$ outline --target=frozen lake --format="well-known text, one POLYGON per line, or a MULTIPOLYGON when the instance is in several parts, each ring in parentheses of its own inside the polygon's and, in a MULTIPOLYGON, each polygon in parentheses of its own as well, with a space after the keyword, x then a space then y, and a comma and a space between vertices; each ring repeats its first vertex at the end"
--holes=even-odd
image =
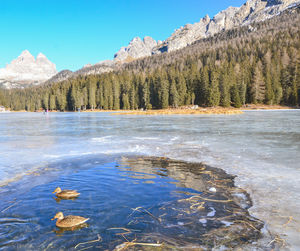
MULTIPOLYGON (((137 155, 162 156, 182 160, 198 162, 204 162, 212 166, 221 168, 232 174, 237 175, 237 183, 251 194, 254 204, 251 213, 266 222, 269 229, 277 233, 290 244, 293 251, 300 247, 299 233, 300 228, 300 110, 291 110, 289 111, 250 111, 240 115, 210 115, 128 116, 115 116, 108 113, 50 113, 46 115, 39 113, 10 113, 0 114, 0 181, 3 191, 11 181, 28 179, 28 190, 36 184, 31 184, 28 175, 46 167, 52 168, 54 163, 62 163, 66 160, 82 156, 102 154, 107 156, 128 154, 137 155)), ((36 182, 40 184, 47 181, 47 171, 36 182)), ((55 167, 58 172, 64 172, 67 166, 59 165, 55 167)))

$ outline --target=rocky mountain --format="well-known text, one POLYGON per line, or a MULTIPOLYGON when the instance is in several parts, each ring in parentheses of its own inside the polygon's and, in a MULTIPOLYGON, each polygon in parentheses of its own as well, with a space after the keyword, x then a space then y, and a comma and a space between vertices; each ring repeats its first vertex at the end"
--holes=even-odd
POLYGON ((152 49, 156 46, 162 42, 157 42, 152 38, 148 36, 146 36, 142 41, 140 37, 136 37, 131 41, 127 47, 122 47, 114 56, 114 61, 119 62, 129 62, 135 59, 150 56, 152 55, 152 49))
POLYGON ((152 49, 152 54, 156 54, 160 53, 169 52, 180 49, 187 46, 200 39, 211 36, 221 31, 244 25, 249 25, 254 22, 259 22, 273 17, 279 14, 283 11, 297 4, 300 4, 300 0, 248 0, 245 4, 240 7, 230 7, 220 12, 211 19, 207 15, 198 22, 193 24, 188 24, 178 29, 167 39, 161 44, 152 49))
POLYGON ((207 15, 198 22, 193 24, 186 24, 185 26, 178 29, 168 38, 164 41, 156 41, 152 38, 148 36, 143 39, 136 37, 131 41, 127 47, 122 47, 114 56, 114 62, 123 63, 127 63, 139 58, 145 57, 160 53, 169 52, 183 48, 191 44, 200 39, 209 37, 221 31, 230 29, 244 25, 249 25, 254 22, 259 22, 273 17, 279 14, 283 11, 297 4, 300 4, 300 0, 248 0, 245 4, 240 7, 229 7, 215 15, 212 19, 207 15))
POLYGON ((24 50, 18 58, 14 60, 4 68, 0 69, 0 86, 8 89, 12 88, 21 87, 21 88, 29 85, 36 85, 44 82, 53 76, 57 73, 55 64, 49 61, 46 56, 41 53, 39 53, 36 59, 32 56, 28 50, 24 50))

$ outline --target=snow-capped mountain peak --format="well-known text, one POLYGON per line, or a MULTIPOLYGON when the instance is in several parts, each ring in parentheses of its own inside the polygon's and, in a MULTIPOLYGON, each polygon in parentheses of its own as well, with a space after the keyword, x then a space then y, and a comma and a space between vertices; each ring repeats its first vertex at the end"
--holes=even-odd
POLYGON ((28 50, 24 50, 20 55, 9 64, 7 64, 5 68, 0 68, 0 84, 7 88, 18 87, 21 85, 39 84, 44 82, 53 76, 57 73, 55 64, 48 60, 45 54, 39 53, 36 59, 34 57, 28 50))

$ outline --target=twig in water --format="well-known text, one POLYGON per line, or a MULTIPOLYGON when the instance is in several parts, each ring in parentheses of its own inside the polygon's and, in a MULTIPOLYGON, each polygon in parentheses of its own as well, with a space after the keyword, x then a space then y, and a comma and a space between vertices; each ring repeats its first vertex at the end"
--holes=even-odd
POLYGON ((199 195, 197 195, 190 197, 190 198, 178 200, 178 202, 191 201, 197 199, 199 199, 212 202, 223 203, 228 203, 233 201, 231 200, 217 200, 213 199, 205 198, 199 195))
POLYGON ((261 231, 259 230, 253 226, 253 225, 248 222, 241 220, 236 220, 233 222, 240 222, 246 224, 255 230, 259 232, 261 231))
POLYGON ((116 235, 120 235, 128 242, 129 242, 127 238, 126 239, 125 235, 134 233, 131 231, 140 231, 138 230, 134 230, 130 231, 132 230, 125 228, 121 227, 119 228, 110 228, 107 230, 122 230, 126 232, 120 233, 116 233, 116 235))
POLYGON ((269 246, 273 243, 275 242, 278 243, 282 243, 281 246, 281 248, 285 246, 286 241, 284 239, 280 238, 277 236, 269 243, 268 244, 267 246, 269 246))
POLYGON ((283 227, 287 227, 287 226, 293 219, 293 217, 291 216, 289 216, 289 220, 284 224, 283 223, 283 227))
POLYGON ((122 227, 118 227, 120 228, 114 227, 116 228, 108 228, 108 230, 122 230, 127 232, 138 231, 139 233, 140 230, 133 229, 129 229, 122 227))
POLYGON ((133 209, 132 207, 133 212, 127 217, 130 217, 134 212, 139 211, 137 212, 142 212, 141 209, 144 210, 145 214, 146 213, 156 220, 161 223, 161 219, 157 217, 152 214, 146 209, 142 207, 138 207, 133 209))
POLYGON ((86 250, 94 247, 92 246, 88 246, 90 247, 83 248, 77 251, 81 251, 86 250))
MULTIPOLYGON (((101 236, 99 235, 101 234, 97 234, 98 239, 86 242, 79 243, 75 246, 75 250, 78 246, 82 245, 96 242, 101 242, 102 240, 101 236)), ((82 248, 81 250, 83 250, 82 248)))
POLYGON ((229 200, 218 200, 206 198, 204 198, 199 195, 197 195, 197 197, 203 200, 209 201, 211 202, 224 203, 228 203, 233 201, 228 199, 229 200))
POLYGON ((163 245, 164 244, 156 243, 137 243, 133 242, 134 245, 147 246, 159 247, 163 245))
POLYGON ((129 247, 137 245, 140 246, 145 246, 160 247, 164 244, 160 243, 142 243, 134 242, 135 240, 131 241, 131 242, 129 241, 119 245, 115 248, 116 251, 120 251, 125 250, 129 247))
POLYGON ((6 211, 10 208, 18 204, 20 201, 18 201, 14 203, 8 207, 2 210, 1 213, 5 212, 6 211))

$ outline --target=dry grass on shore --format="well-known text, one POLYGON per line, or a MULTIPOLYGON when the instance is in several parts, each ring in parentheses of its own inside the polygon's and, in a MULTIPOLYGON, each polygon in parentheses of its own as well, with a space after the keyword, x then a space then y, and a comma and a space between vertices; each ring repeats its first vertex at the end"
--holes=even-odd
POLYGON ((293 109, 297 109, 300 107, 294 107, 279 105, 273 105, 257 104, 248 104, 245 106, 238 109, 247 110, 278 110, 293 109))
MULTIPOLYGON (((172 108, 156 110, 148 110, 144 111, 140 110, 112 110, 94 109, 90 109, 82 110, 79 112, 93 112, 112 113, 115 115, 169 115, 176 114, 180 115, 189 114, 242 114, 244 110, 281 110, 296 109, 300 109, 300 107, 294 107, 278 105, 251 104, 247 104, 240 108, 228 107, 227 108, 221 107, 200 107, 193 109, 193 106, 187 106, 176 108, 172 108)), ((25 110, 16 111, 7 109, 8 112, 29 112, 25 110)), ((51 113, 56 112, 61 112, 57 110, 50 110, 47 112, 51 113)), ((34 112, 45 112, 41 109, 34 112)), ((78 111, 73 111, 74 113, 78 111)), ((67 112, 73 112, 69 111, 67 112)))
POLYGON ((241 114, 244 112, 238 109, 230 108, 214 107, 216 108, 201 108, 193 109, 189 108, 177 109, 172 109, 152 110, 143 111, 139 110, 131 111, 126 111, 113 113, 113 115, 187 115, 192 114, 190 115, 205 114, 224 114, 228 115, 241 114))

